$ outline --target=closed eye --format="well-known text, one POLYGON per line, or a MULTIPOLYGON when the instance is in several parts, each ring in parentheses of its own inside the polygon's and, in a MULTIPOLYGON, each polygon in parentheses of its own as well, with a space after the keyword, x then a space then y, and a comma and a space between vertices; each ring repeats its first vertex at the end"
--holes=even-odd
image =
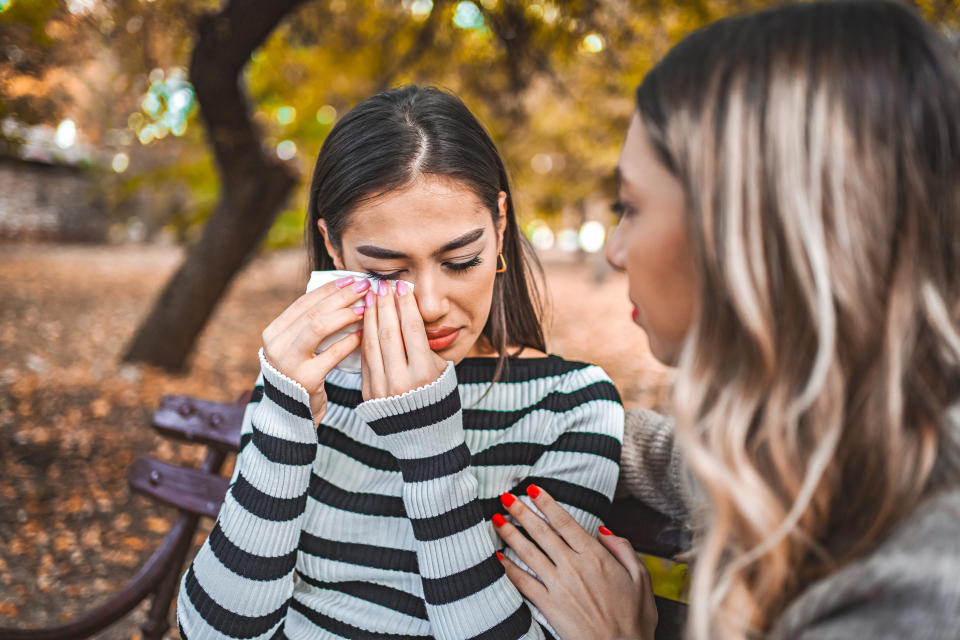
POLYGON ((372 278, 376 280, 396 280, 403 271, 399 271, 387 274, 383 274, 375 272, 368 271, 367 275, 372 278))
POLYGON ((482 258, 478 255, 473 258, 464 262, 447 262, 443 264, 450 269, 457 272, 464 272, 482 263, 482 258))

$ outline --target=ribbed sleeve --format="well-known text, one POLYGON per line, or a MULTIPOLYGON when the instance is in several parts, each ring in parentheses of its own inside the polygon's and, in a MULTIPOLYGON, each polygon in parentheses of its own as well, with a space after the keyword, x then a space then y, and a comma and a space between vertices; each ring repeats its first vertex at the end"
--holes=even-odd
POLYGON ((647 409, 635 409, 627 412, 626 417, 620 477, 617 494, 635 497, 657 511, 677 520, 686 520, 689 516, 689 506, 691 502, 692 480, 688 478, 674 435, 674 420, 647 409))
POLYGON ((224 502, 213 529, 184 576, 178 598, 177 615, 182 634, 188 638, 270 638, 282 625, 294 587, 294 569, 317 442, 306 389, 271 366, 260 351, 261 375, 258 379, 254 398, 244 413, 241 435, 245 444, 238 455, 233 477, 224 502))

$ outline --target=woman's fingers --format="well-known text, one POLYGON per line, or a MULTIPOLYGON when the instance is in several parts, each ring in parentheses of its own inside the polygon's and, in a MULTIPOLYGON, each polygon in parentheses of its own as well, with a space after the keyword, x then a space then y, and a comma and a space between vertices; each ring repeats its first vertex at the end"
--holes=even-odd
POLYGON ((389 394, 393 395, 397 390, 404 391, 408 389, 408 369, 406 353, 396 307, 396 299, 390 286, 387 282, 381 280, 378 284, 377 299, 377 333, 389 394))
POLYGON ((353 332, 332 344, 326 349, 311 360, 310 366, 315 369, 317 373, 321 374, 321 379, 325 379, 332 369, 358 347, 360 346, 361 339, 357 332, 353 332))
POLYGON ((555 571, 555 565, 542 551, 501 514, 497 513, 493 516, 492 520, 496 532, 514 552, 520 560, 542 579, 547 579, 552 576, 555 571))
POLYGON ((606 527, 600 527, 598 539, 600 542, 627 571, 634 582, 638 582, 642 580, 649 580, 649 575, 645 568, 641 563, 631 543, 624 538, 616 536, 606 527))
POLYGON ((366 308, 363 324, 363 333, 361 345, 362 369, 362 396, 364 400, 387 396, 387 385, 378 333, 378 307, 375 296, 372 291, 368 291, 365 298, 366 308))
POLYGON ((545 551, 554 565, 559 565, 565 554, 572 553, 571 549, 563 539, 557 534, 549 523, 510 493, 504 493, 501 497, 501 502, 511 515, 541 549, 545 551))
POLYGON ((399 280, 396 285, 398 314, 403 340, 408 360, 412 366, 418 367, 426 364, 426 359, 431 355, 431 351, 423 322, 416 300, 408 284, 399 280))
POLYGON ((365 312, 363 307, 341 309, 324 313, 317 313, 311 317, 309 323, 304 324, 299 334, 291 346, 301 355, 307 357, 313 356, 319 345, 329 337, 350 325, 358 323, 365 312))
POLYGON ((302 295, 281 313, 263 332, 263 340, 265 344, 289 329, 299 320, 312 310, 319 310, 341 308, 351 305, 363 296, 365 291, 369 289, 369 282, 365 279, 356 281, 351 277, 346 277, 326 284, 302 295))
POLYGON ((523 596, 533 603, 539 609, 543 609, 544 600, 548 597, 548 591, 543 583, 512 561, 507 556, 498 553, 498 556, 503 564, 508 579, 516 586, 523 596))
POLYGON ((594 543, 594 536, 587 532, 583 528, 569 513, 566 509, 555 501, 547 492, 536 485, 530 485, 527 489, 527 493, 536 507, 544 514, 550 525, 572 549, 581 553, 594 543))

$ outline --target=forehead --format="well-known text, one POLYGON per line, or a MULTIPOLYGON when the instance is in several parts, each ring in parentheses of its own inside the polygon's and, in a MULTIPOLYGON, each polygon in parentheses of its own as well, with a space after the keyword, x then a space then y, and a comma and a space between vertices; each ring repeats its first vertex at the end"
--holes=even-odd
POLYGON ((639 115, 635 112, 632 118, 620 153, 617 170, 618 181, 623 187, 640 186, 654 176, 659 176, 665 169, 661 164, 652 146, 647 138, 646 129, 639 115))
POLYGON ((481 227, 492 226, 492 218, 472 189, 458 181, 442 177, 422 176, 408 187, 388 192, 358 205, 350 214, 341 237, 343 244, 375 244, 382 247, 399 249, 401 245, 414 245, 425 250, 431 250, 468 231, 481 227))

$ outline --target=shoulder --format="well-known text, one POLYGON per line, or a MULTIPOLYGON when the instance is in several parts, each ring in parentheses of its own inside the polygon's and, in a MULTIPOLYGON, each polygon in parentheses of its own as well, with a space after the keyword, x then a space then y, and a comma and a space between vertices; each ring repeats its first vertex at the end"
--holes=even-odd
POLYGON ((851 639, 868 637, 876 640, 911 637, 935 639, 960 638, 960 537, 956 534, 960 526, 960 485, 941 491, 927 499, 870 554, 812 585, 789 606, 775 628, 772 638, 806 640, 817 638, 851 639))

